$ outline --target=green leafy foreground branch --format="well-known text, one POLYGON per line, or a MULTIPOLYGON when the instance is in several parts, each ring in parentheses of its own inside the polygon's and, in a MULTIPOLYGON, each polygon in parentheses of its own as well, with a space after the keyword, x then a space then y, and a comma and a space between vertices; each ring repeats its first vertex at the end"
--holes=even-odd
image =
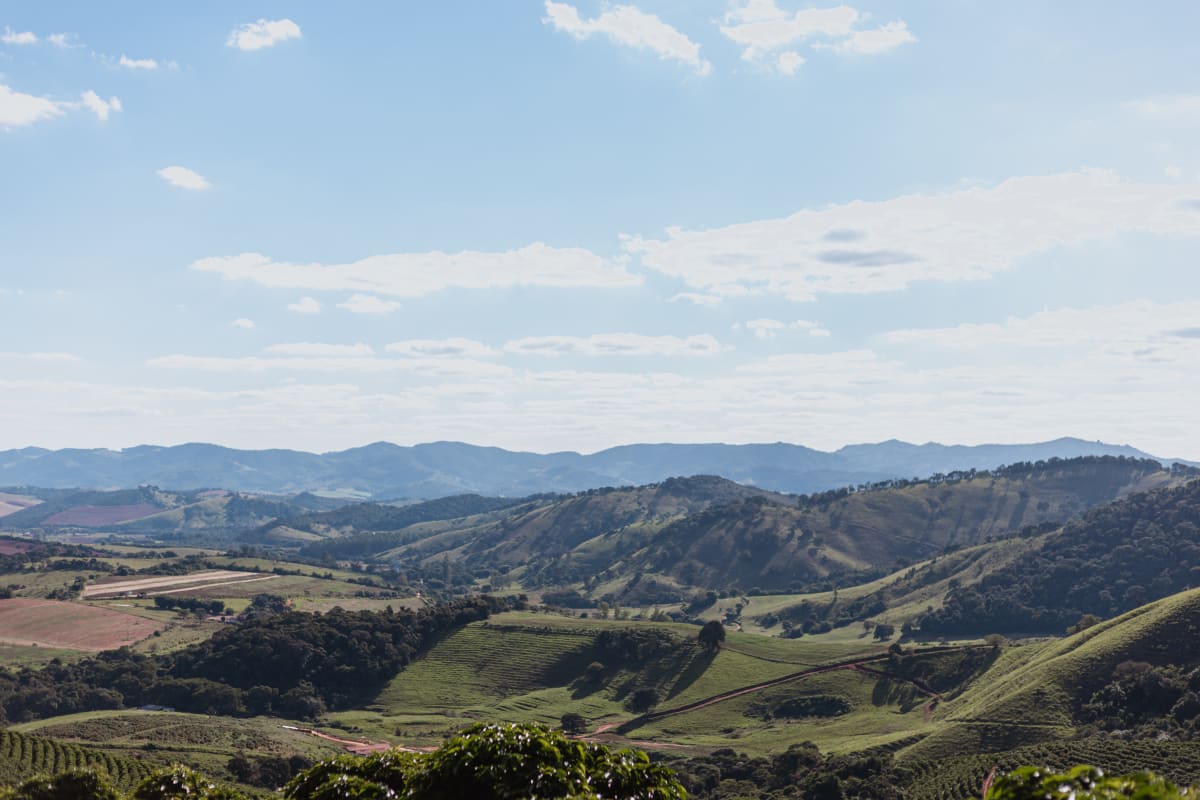
MULTIPOLYGON (((587 800, 683 800, 687 794, 670 769, 650 762, 645 753, 628 750, 614 751, 598 745, 572 740, 560 733, 531 724, 478 724, 449 739, 439 750, 428 754, 392 751, 366 756, 340 756, 320 763, 296 776, 283 790, 285 800, 448 800, 462 798, 513 800, 520 798, 587 800)), ((32 779, 13 789, 0 790, 0 800, 124 800, 103 775, 92 771, 74 771, 32 779)), ((128 797, 132 800, 165 800, 172 797, 193 800, 247 800, 238 790, 220 786, 186 767, 175 766, 152 774, 138 785, 128 797)))
MULTIPOLYGON (((651 762, 643 752, 616 750, 570 739, 561 733, 532 724, 477 724, 448 740, 439 750, 426 754, 395 750, 367 756, 343 755, 318 764, 296 776, 282 791, 283 800, 456 800, 463 797, 479 800, 684 800, 688 795, 671 770, 651 762)), ((218 785, 188 767, 176 766, 153 773, 126 796, 116 790, 101 772, 76 770, 29 780, 15 788, 0 789, 0 800, 249 800, 240 790, 218 785)), ((1194 796, 1194 790, 1180 788, 1149 773, 1112 777, 1093 767, 1081 766, 1063 774, 1035 768, 1021 768, 998 778, 986 789, 985 800, 1175 800, 1194 796)))

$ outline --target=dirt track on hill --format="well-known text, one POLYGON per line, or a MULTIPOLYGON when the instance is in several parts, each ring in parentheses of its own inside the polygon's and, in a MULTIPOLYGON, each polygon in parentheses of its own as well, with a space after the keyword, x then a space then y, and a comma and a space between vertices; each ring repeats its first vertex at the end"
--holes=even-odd
MULTIPOLYGON (((928 720, 937 704, 944 699, 941 694, 931 689, 920 681, 869 667, 868 665, 888 660, 890 654, 881 654, 814 667, 712 696, 678 707, 648 713, 624 722, 612 722, 601 725, 589 736, 588 741, 602 741, 625 737, 621 735, 648 723, 697 710, 741 696, 812 676, 842 670, 851 670, 880 678, 908 683, 931 698, 923 708, 924 719, 928 720)), ((646 742, 642 740, 628 740, 640 747, 658 747, 681 748, 685 745, 646 742)), ((961 647, 942 647, 929 650, 917 655, 932 654, 967 648, 961 647)))

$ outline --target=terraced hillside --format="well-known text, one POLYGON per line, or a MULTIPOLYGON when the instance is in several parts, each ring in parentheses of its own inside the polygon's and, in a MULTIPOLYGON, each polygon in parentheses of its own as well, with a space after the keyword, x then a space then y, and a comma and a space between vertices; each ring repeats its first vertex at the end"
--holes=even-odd
POLYGON ((65 748, 76 748, 119 763, 130 762, 149 767, 174 763, 186 763, 198 766, 211 774, 222 775, 230 758, 238 755, 251 758, 303 756, 313 760, 330 757, 344 750, 338 744, 303 732, 304 723, 269 717, 239 719, 165 711, 120 710, 79 713, 13 726, 11 735, 54 741, 65 748))
POLYGON ((12 784, 41 773, 54 773, 82 767, 102 768, 120 786, 129 787, 144 778, 151 770, 152 766, 133 759, 117 756, 91 748, 39 736, 32 736, 10 730, 0 729, 0 785, 12 784))

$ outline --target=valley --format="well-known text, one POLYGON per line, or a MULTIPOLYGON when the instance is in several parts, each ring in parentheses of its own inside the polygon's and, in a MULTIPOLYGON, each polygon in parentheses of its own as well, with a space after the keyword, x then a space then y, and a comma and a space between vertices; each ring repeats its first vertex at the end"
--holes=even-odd
MULTIPOLYGON (((472 722, 502 721, 568 728, 585 741, 646 750, 678 771, 695 797, 726 797, 747 779, 725 754, 767 766, 798 752, 849 787, 861 769, 911 797, 973 797, 991 769, 1047 759, 1064 764, 1085 760, 1117 771, 1150 768, 1181 781, 1200 780, 1200 761, 1186 753, 1200 719, 1195 631, 1200 629, 1200 590, 1190 588, 1200 565, 1200 473, 1187 466, 1111 456, 1019 464, 805 495, 777 493, 712 476, 674 478, 649 485, 505 499, 473 495, 391 504, 139 488, 109 492, 50 490, 1 519, 0 580, 0 689, 11 782, 56 765, 94 763, 130 783, 155 765, 184 763, 242 785, 269 785, 330 754, 397 747, 426 753, 472 722), (1131 679, 1176 687, 1151 710, 1103 700, 1131 679), (715 647, 697 634, 715 625, 724 637, 715 647)), ((772 767, 764 766, 753 781, 765 792, 772 767)))

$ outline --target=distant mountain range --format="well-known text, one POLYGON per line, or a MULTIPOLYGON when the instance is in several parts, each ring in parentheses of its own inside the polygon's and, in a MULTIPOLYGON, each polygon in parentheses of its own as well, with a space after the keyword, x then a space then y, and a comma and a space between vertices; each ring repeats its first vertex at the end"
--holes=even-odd
POLYGON ((677 476, 713 475, 775 491, 806 493, 896 478, 911 478, 971 469, 985 469, 1018 462, 1097 455, 1155 458, 1135 448, 1069 438, 1034 444, 961 446, 934 444, 916 445, 894 440, 873 444, 850 445, 829 453, 795 444, 633 444, 586 455, 573 452, 538 454, 447 441, 405 447, 383 442, 346 450, 319 454, 290 450, 240 450, 209 444, 131 447, 123 450, 27 448, 0 452, 0 485, 110 489, 150 484, 171 489, 221 488, 245 492, 288 494, 308 491, 376 499, 434 498, 466 493, 513 497, 542 492, 572 492, 605 486, 644 485, 677 476))

